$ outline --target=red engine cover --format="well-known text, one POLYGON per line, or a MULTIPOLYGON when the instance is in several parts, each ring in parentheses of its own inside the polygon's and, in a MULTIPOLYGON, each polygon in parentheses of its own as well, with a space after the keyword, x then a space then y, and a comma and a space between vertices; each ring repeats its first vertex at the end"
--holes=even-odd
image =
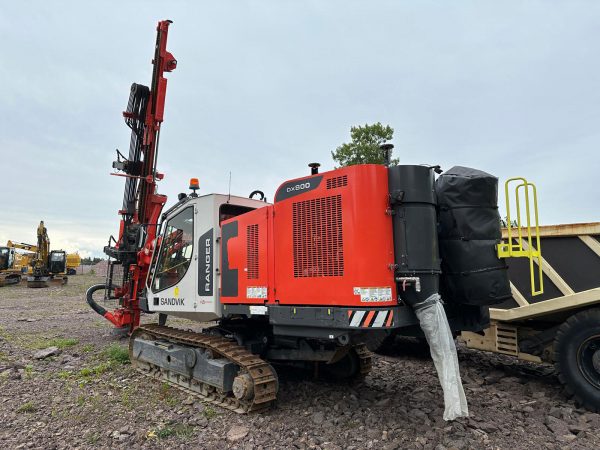
POLYGON ((238 221, 238 234, 224 242, 223 251, 227 252, 228 266, 222 270, 238 269, 237 296, 221 297, 223 303, 274 303, 294 305, 345 306, 388 306, 397 304, 393 272, 389 267, 394 263, 392 221, 388 213, 388 190, 387 169, 380 165, 358 165, 289 181, 281 185, 276 194, 275 204, 234 218, 222 224, 238 221))
POLYGON ((229 237, 228 233, 222 232, 223 240, 221 262, 221 303, 264 304, 268 299, 272 300, 274 294, 272 242, 272 232, 273 206, 266 206, 222 222, 221 226, 223 231, 230 224, 237 224, 237 236, 229 237), (230 284, 227 289, 222 289, 225 282, 230 284))

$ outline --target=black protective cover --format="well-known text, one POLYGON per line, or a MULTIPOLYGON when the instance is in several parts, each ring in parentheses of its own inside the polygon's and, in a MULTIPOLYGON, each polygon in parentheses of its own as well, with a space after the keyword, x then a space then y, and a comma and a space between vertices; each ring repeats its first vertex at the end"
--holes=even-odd
POLYGON ((511 297, 511 293, 506 261, 496 257, 496 244, 501 240, 500 218, 497 205, 498 179, 490 174, 471 168, 456 166, 441 175, 436 181, 435 185, 439 208, 439 243, 442 266, 441 291, 444 298, 456 304, 476 305, 481 306, 497 304, 511 297))

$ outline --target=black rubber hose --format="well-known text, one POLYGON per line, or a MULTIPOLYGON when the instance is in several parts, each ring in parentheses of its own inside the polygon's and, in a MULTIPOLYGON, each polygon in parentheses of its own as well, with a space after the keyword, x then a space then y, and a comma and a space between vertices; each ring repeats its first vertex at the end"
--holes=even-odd
POLYGON ((104 317, 107 312, 106 309, 101 306, 96 302, 95 302, 93 298, 93 294, 97 291, 101 289, 105 289, 107 285, 103 284, 92 285, 87 291, 86 294, 86 298, 87 302, 94 311, 100 315, 104 317))

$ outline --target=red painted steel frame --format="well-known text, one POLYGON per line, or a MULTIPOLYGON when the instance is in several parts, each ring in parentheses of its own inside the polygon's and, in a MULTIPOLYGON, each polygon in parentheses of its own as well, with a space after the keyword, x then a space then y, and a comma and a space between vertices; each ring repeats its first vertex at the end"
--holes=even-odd
MULTIPOLYGON (((142 150, 144 154, 144 165, 141 177, 137 209, 132 220, 133 224, 142 224, 146 226, 145 246, 137 253, 137 263, 130 266, 128 281, 119 288, 115 289, 115 296, 121 299, 121 306, 114 311, 106 313, 104 317, 118 327, 129 327, 132 332, 139 324, 141 311, 139 307, 139 297, 146 279, 151 262, 153 248, 156 235, 158 221, 167 197, 156 193, 157 186, 156 181, 163 178, 163 174, 156 173, 156 159, 160 127, 163 120, 167 83, 164 73, 170 72, 176 68, 177 62, 171 53, 166 50, 169 25, 173 23, 169 20, 158 21, 155 54, 153 61, 153 71, 152 82, 146 112, 142 150)), ((119 238, 117 242, 122 242, 124 227, 124 219, 120 224, 119 238)))

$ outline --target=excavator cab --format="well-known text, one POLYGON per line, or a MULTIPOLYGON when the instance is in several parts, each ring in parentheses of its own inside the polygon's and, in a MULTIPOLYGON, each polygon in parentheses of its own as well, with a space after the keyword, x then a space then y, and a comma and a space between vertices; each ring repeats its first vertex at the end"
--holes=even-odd
POLYGON ((0 287, 12 284, 18 284, 21 280, 21 276, 19 271, 15 270, 15 253, 14 248, 4 246, 0 248, 0 287))
POLYGON ((7 270, 13 266, 14 252, 14 250, 13 250, 8 247, 0 247, 0 270, 7 270))
POLYGON ((61 250, 54 250, 50 252, 49 261, 49 272, 53 274, 64 273, 66 270, 66 252, 61 250))

